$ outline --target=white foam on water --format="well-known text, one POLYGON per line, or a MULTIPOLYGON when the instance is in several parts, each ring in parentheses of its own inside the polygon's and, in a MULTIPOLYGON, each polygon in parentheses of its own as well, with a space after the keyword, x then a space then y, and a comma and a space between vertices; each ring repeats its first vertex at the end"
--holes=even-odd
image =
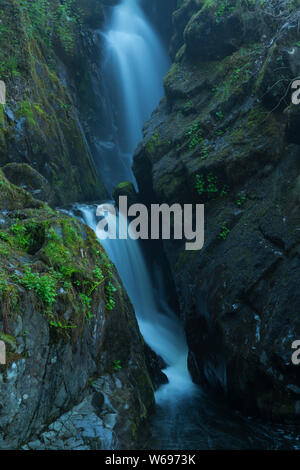
MULTIPOLYGON (((95 213, 95 207, 89 206, 79 206, 85 222, 96 232, 108 254, 117 269, 134 307, 141 332, 146 342, 168 365, 164 371, 168 378, 169 383, 161 387, 156 393, 156 399, 158 403, 166 400, 171 401, 173 397, 177 399, 181 396, 189 395, 197 390, 191 379, 187 366, 188 349, 183 328, 178 318, 164 303, 165 293, 161 290, 157 299, 157 293, 153 285, 138 241, 129 238, 125 240, 119 239, 102 239, 106 236, 97 229, 95 213)), ((127 225, 126 219, 120 214, 116 216, 109 214, 106 218, 110 225, 113 221, 118 227, 122 226, 122 232, 127 225)))

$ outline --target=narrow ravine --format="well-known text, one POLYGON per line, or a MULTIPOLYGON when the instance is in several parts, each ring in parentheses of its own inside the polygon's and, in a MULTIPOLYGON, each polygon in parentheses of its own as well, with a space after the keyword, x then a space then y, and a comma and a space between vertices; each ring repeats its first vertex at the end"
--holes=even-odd
MULTIPOLYGON (((163 95, 163 76, 167 72, 170 62, 166 51, 141 9, 139 0, 124 0, 120 4, 112 9, 112 16, 108 24, 108 29, 104 34, 106 41, 106 57, 104 72, 109 87, 112 107, 116 110, 117 146, 119 153, 117 157, 121 159, 120 170, 116 173, 120 175, 125 164, 127 175, 131 172, 130 180, 134 182, 134 176, 131 171, 132 157, 135 148, 142 137, 142 126, 156 106, 163 95)), ((162 301, 158 302, 139 244, 130 238, 126 240, 104 240, 103 243, 110 257, 117 267, 135 309, 141 331, 147 343, 168 365, 166 372, 170 383, 157 392, 157 402, 162 401, 171 394, 190 394, 196 391, 187 368, 187 358, 188 350, 182 326, 174 314, 162 301)), ((92 228, 96 229, 96 220, 88 209, 82 209, 85 220, 92 228)), ((162 291, 159 298, 164 299, 165 295, 162 291)), ((126 220, 120 219, 121 224, 126 224, 126 220)), ((106 184, 110 187, 111 179, 106 184)))
MULTIPOLYGON (((216 405, 199 387, 193 384, 187 366, 188 349, 183 328, 178 319, 165 302, 165 293, 161 291, 158 297, 138 242, 131 240, 113 240, 107 239, 101 241, 111 259, 115 264, 134 306, 140 329, 145 340, 156 353, 163 358, 167 366, 164 371, 170 381, 156 392, 156 408, 150 424, 152 439, 148 444, 153 449, 264 449, 293 448, 297 445, 288 428, 276 429, 237 415, 220 405, 216 405)), ((106 58, 104 68, 104 79, 108 83, 111 104, 113 108, 116 144, 116 154, 107 160, 104 174, 106 187, 111 191, 117 183, 130 180, 135 182, 131 169, 133 152, 142 135, 142 126, 157 104, 163 93, 162 79, 169 66, 169 60, 167 54, 139 5, 139 0, 123 0, 119 5, 111 9, 112 15, 108 23, 108 28, 104 35, 106 42, 106 58)), ((96 206, 77 205, 76 210, 87 225, 97 232, 96 206)), ((123 219, 120 223, 127 224, 123 219)))

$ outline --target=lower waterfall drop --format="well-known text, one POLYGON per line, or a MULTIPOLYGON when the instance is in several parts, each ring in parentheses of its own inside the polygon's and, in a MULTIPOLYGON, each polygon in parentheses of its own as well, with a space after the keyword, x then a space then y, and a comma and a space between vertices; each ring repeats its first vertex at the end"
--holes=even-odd
MULTIPOLYGON (((118 271, 134 307, 141 332, 146 342, 166 363, 167 367, 164 371, 170 383, 162 386, 156 393, 156 400, 158 404, 166 399, 170 401, 170 396, 175 395, 178 399, 183 396, 192 395, 197 392, 197 388, 193 383, 187 368, 187 361, 188 349, 183 328, 179 320, 164 302, 165 293, 161 292, 159 302, 156 297, 154 288, 138 241, 129 238, 125 240, 119 239, 115 240, 107 238, 101 242, 118 271)), ((97 223, 95 215, 95 207, 87 206, 79 206, 85 223, 97 233, 97 223)), ((119 214, 119 223, 127 229, 127 221, 119 214)), ((110 214, 107 218, 115 216, 110 214)))

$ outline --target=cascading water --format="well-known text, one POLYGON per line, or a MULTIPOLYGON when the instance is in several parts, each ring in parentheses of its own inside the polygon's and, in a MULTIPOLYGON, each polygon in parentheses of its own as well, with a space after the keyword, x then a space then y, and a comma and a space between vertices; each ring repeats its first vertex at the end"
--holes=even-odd
MULTIPOLYGON (((163 94, 162 80, 169 67, 169 58, 158 38, 145 16, 138 0, 124 0, 113 9, 112 16, 105 34, 106 44, 106 62, 104 68, 104 75, 109 83, 111 101, 116 110, 115 122, 118 132, 118 144, 122 160, 122 166, 131 167, 131 158, 136 146, 142 137, 142 126, 158 103, 163 94)), ((163 358, 168 366, 166 373, 169 379, 169 385, 164 387, 157 395, 157 400, 169 395, 170 390, 186 394, 195 389, 187 369, 187 347, 183 330, 176 316, 165 306, 157 302, 151 282, 139 245, 134 240, 102 241, 110 257, 117 267, 129 295, 134 305, 142 334, 149 346, 163 358)), ((93 222, 85 211, 84 218, 91 223, 93 222)), ((126 223, 119 215, 120 223, 126 223)), ((133 174, 130 179, 134 181, 133 174)))
MULTIPOLYGON (((178 319, 164 302, 164 293, 160 292, 159 299, 156 298, 154 289, 138 242, 129 237, 128 239, 105 239, 105 232, 99 233, 94 209, 89 206, 79 206, 84 220, 96 233, 111 259, 116 266, 134 307, 141 332, 146 342, 157 354, 163 358, 168 367, 164 370, 170 382, 161 388, 156 395, 157 401, 170 400, 171 395, 181 396, 190 395, 197 390, 190 377, 187 367, 187 358, 188 350, 183 329, 178 319)), ((119 214, 116 222, 117 226, 122 226, 123 233, 128 229, 126 219, 119 214)), ((114 215, 110 214, 106 219, 110 224, 115 224, 114 215)))
MULTIPOLYGON (((266 449, 287 448, 286 439, 293 439, 281 429, 274 429, 248 420, 213 402, 192 382, 187 367, 187 346, 182 326, 177 318, 164 302, 164 293, 162 289, 159 293, 152 282, 138 242, 130 238, 126 239, 105 239, 97 227, 96 206, 76 205, 76 214, 80 213, 82 220, 94 230, 117 269, 134 307, 142 335, 150 347, 163 358, 167 366, 164 371, 170 383, 161 386, 156 393, 156 410, 150 424, 152 439, 150 444, 152 449, 171 449, 175 450, 202 449, 266 449)), ((117 227, 121 224, 123 234, 127 226, 127 221, 121 216, 110 215, 106 217, 111 227, 115 223, 117 227)))
MULTIPOLYGON (((150 424, 153 439, 150 445, 154 449, 247 449, 252 448, 265 449, 288 448, 284 429, 274 430, 268 426, 260 425, 234 414, 225 408, 212 402, 200 389, 192 383, 187 367, 187 345, 183 329, 179 321, 164 302, 164 292, 158 292, 152 282, 138 242, 129 238, 112 240, 108 238, 100 241, 115 264, 135 309, 140 328, 145 340, 154 351, 163 358, 167 366, 165 370, 169 383, 161 387, 156 393, 156 411, 150 424)), ((162 78, 168 67, 168 59, 154 32, 148 23, 139 5, 139 0, 124 0, 113 9, 113 13, 105 36, 107 47, 105 78, 110 84, 111 102, 115 109, 115 122, 117 129, 119 154, 108 158, 105 176, 105 183, 109 189, 123 180, 134 179, 130 169, 132 153, 141 136, 142 125, 156 105, 162 94, 162 78)), ((77 205, 75 213, 79 211, 84 222, 97 232, 96 206, 77 205)), ((127 223, 119 214, 116 221, 122 224, 127 223)))
POLYGON ((106 51, 103 70, 104 80, 107 85, 111 104, 114 110, 115 142, 112 155, 105 162, 106 170, 105 174, 106 184, 109 190, 122 181, 135 181, 131 170, 132 156, 135 149, 142 136, 142 127, 159 101, 163 94, 162 79, 169 66, 169 59, 167 54, 147 20, 137 0, 123 0, 120 4, 113 8, 112 14, 107 30, 104 34, 106 51))

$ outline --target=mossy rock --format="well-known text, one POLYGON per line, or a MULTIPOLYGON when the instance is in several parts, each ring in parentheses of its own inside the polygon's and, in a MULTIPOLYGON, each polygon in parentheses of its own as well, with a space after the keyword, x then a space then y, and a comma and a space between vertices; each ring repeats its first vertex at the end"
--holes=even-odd
POLYGON ((55 0, 50 1, 48 10, 43 10, 43 3, 25 0, 24 4, 27 14, 24 15, 23 6, 16 2, 1 2, 0 13, 2 20, 1 27, 3 31, 0 36, 0 46, 3 57, 0 69, 0 78, 5 81, 7 90, 7 103, 5 107, 0 104, 0 166, 15 163, 27 163, 46 178, 53 192, 55 204, 64 204, 76 201, 103 199, 107 196, 106 190, 96 171, 70 90, 61 70, 56 52, 57 48, 64 49, 64 56, 66 67, 71 66, 69 60, 80 37, 79 25, 80 21, 79 13, 71 12, 67 2, 63 5, 55 0), (60 19, 53 21, 53 15, 59 15, 60 19), (49 44, 50 35, 54 40, 49 44))
POLYGON ((202 60, 221 59, 239 49, 243 43, 256 40, 259 36, 261 27, 260 21, 257 17, 256 13, 250 11, 246 5, 236 0, 223 1, 207 0, 195 15, 193 15, 186 27, 184 33, 184 39, 186 46, 186 52, 188 56, 202 60))
POLYGON ((34 198, 47 202, 51 205, 54 200, 54 196, 52 192, 51 188, 47 180, 41 174, 25 163, 10 163, 1 168, 4 174, 9 181, 17 186, 19 186, 31 193, 34 198))
POLYGON ((138 202, 138 196, 135 189, 134 184, 131 182, 122 182, 116 187, 115 188, 112 195, 114 200, 115 200, 116 204, 118 204, 120 195, 121 196, 126 196, 127 200, 128 206, 134 204, 138 202))

